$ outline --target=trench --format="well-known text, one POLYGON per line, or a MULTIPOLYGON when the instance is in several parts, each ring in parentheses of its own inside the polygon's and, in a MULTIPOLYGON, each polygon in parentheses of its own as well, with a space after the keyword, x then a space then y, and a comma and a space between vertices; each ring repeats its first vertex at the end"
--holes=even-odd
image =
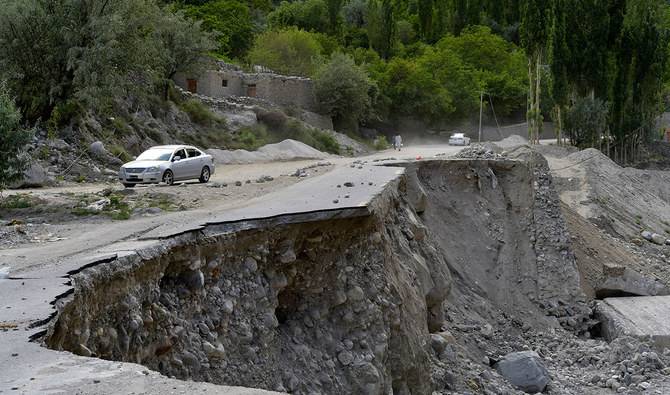
POLYGON ((225 229, 215 226, 169 242, 148 254, 129 255, 70 275, 75 290, 59 307, 44 340, 48 347, 103 359, 140 363, 169 377, 297 393, 430 394, 438 384, 431 372, 430 334, 445 329, 445 310, 463 302, 462 289, 473 290, 493 307, 519 315, 541 328, 549 321, 575 328, 575 314, 568 318, 559 307, 580 299, 579 278, 567 240, 562 240, 565 225, 553 210, 559 209, 550 187, 535 167, 521 160, 458 160, 404 164, 407 173, 386 188, 369 206, 369 213, 319 217, 316 212, 306 221, 251 225, 225 229))

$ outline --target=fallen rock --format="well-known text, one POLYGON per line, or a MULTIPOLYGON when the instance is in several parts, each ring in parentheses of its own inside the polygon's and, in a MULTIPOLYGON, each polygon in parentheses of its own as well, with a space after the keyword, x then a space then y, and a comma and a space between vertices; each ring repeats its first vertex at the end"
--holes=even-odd
POLYGON ((21 188, 42 187, 50 185, 54 183, 53 179, 42 166, 36 163, 32 163, 23 173, 23 179, 11 185, 11 188, 21 188))
POLYGON ((658 245, 665 245, 666 241, 666 238, 663 236, 659 234, 655 233, 653 233, 651 237, 652 237, 652 242, 658 245))
POLYGON ((496 370, 512 384, 519 389, 527 393, 533 393, 542 392, 550 381, 549 375, 538 354, 533 351, 523 351, 508 354, 500 361, 495 366, 496 370))

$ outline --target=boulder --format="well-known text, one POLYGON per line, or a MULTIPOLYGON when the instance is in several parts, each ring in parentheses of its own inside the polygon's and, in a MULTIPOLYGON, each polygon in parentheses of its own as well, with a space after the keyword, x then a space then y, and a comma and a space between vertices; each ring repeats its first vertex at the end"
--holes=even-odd
POLYGON ((91 143, 89 147, 89 151, 100 159, 106 159, 106 157, 110 155, 104 146, 104 144, 100 141, 96 141, 92 143, 91 143))
POLYGON ((527 393, 535 393, 542 392, 550 381, 549 375, 538 354, 533 351, 523 351, 508 354, 500 361, 495 366, 496 370, 512 384, 519 389, 527 393))
POLYGON ((23 179, 11 185, 12 188, 21 188, 42 187, 50 185, 54 183, 54 180, 47 172, 42 166, 37 163, 33 163, 23 172, 23 179))
POLYGON ((666 241, 666 238, 663 236, 659 234, 655 233, 653 233, 651 237, 652 239, 651 241, 655 244, 660 245, 664 245, 666 241))

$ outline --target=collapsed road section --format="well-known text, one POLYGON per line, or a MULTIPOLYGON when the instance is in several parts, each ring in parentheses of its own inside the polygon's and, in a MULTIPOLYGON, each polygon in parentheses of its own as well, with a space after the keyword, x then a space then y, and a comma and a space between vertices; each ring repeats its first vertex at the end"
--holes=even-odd
MULTIPOLYGON (((216 384, 210 392, 249 391, 231 385, 294 393, 428 394, 517 392, 586 393, 585 388, 615 385, 600 379, 596 372, 608 372, 626 356, 617 345, 610 347, 601 340, 588 340, 596 323, 582 293, 574 252, 545 160, 524 147, 500 158, 421 161, 340 169, 224 213, 214 213, 188 223, 169 223, 137 239, 95 252, 102 258, 82 269, 68 269, 66 290, 54 303, 57 313, 32 337, 54 350, 65 350, 81 356, 40 349, 70 358, 68 367, 77 371, 82 361, 121 361, 120 367, 145 365, 146 382, 175 378, 194 386, 216 384), (573 354, 580 354, 579 363, 573 362, 573 354), (591 370, 598 380, 584 375, 591 370)), ((44 381, 30 381, 16 372, 11 384, 25 391, 44 388, 44 381)), ((96 368, 99 384, 119 379, 106 368, 96 368)), ((648 369, 649 380, 657 379, 663 363, 648 369)), ((647 346, 626 340, 625 346, 641 351, 647 346)), ((21 273, 27 278, 40 273, 21 273)))

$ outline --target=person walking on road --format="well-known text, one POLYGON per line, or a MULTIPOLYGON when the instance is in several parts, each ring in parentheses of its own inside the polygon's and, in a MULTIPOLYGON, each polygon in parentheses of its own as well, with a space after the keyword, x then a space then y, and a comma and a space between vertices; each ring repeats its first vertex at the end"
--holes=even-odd
POLYGON ((402 138, 399 134, 394 136, 394 143, 393 141, 394 149, 400 151, 401 151, 402 143, 402 138))

